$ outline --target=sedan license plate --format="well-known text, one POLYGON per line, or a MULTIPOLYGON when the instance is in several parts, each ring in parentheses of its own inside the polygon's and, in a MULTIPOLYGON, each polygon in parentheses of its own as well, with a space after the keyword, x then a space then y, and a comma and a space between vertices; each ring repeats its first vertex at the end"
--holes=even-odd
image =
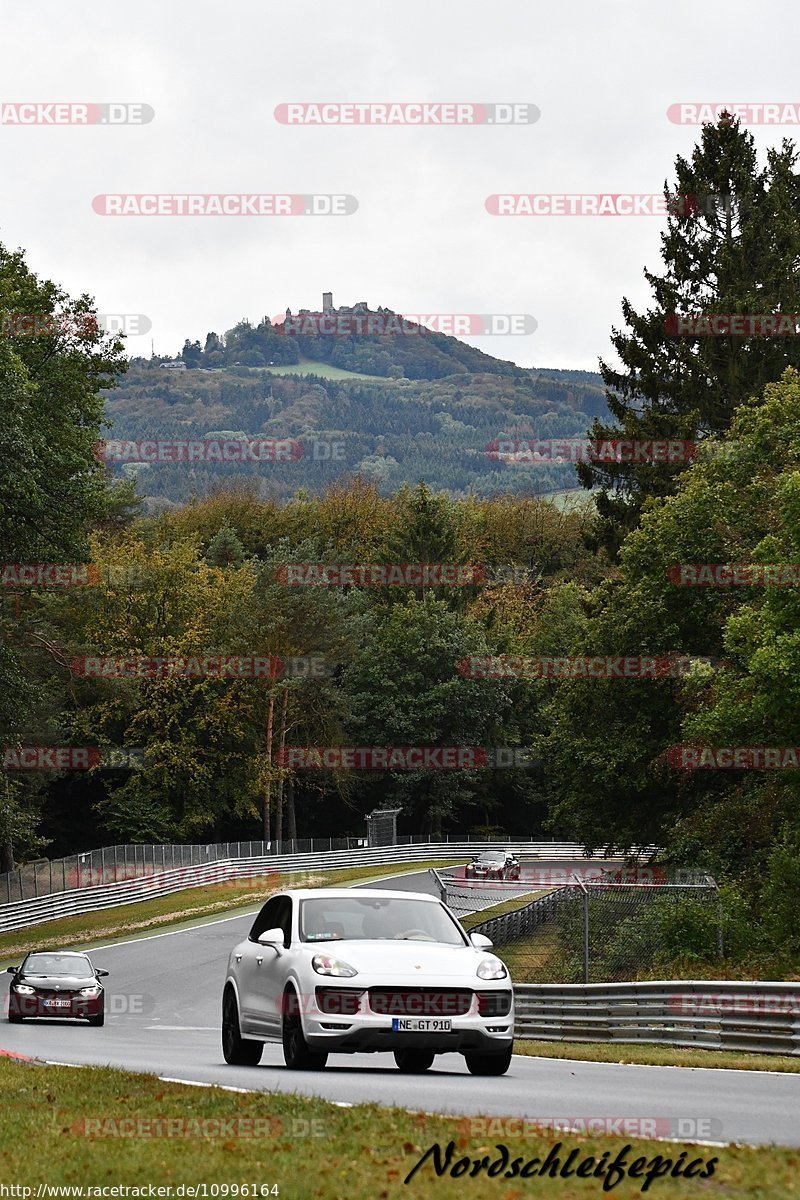
POLYGON ((45 1000, 44 1004, 49 1007, 71 1007, 71 1001, 68 999, 60 999, 58 1000, 45 1000))
POLYGON ((393 1032, 452 1032, 452 1019, 428 1018, 393 1018, 392 1023, 393 1032))

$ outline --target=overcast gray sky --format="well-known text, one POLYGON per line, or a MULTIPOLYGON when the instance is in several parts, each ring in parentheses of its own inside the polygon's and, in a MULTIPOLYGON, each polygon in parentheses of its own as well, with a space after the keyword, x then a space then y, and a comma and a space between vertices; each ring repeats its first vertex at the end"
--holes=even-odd
MULTIPOLYGON (((483 207, 490 193, 659 193, 677 153, 690 154, 700 130, 668 121, 666 107, 680 101, 797 101, 796 2, 779 0, 764 10, 742 0, 657 3, 630 0, 494 1, 412 0, 390 5, 344 0, 229 0, 228 5, 149 0, 116 6, 46 0, 23 7, 4 0, 0 61, 1 101, 138 102, 151 105, 156 117, 145 126, 0 126, 0 241, 26 249, 33 269, 96 299, 100 312, 147 314, 157 353, 177 353, 185 337, 223 331, 240 319, 319 305, 322 290, 333 290, 336 305, 363 299, 406 313, 528 313, 539 323, 533 336, 468 339, 481 348, 524 365, 595 369, 598 355, 609 355, 609 329, 620 320, 620 297, 646 302, 642 266, 658 267, 660 217, 493 217, 483 207), (529 125, 300 127, 276 122, 274 107, 290 101, 439 101, 535 103, 542 117, 529 125), (346 193, 358 197, 359 211, 348 217, 103 217, 91 209, 97 193, 346 193)), ((752 127, 761 151, 798 131, 785 125, 752 127)), ((150 335, 128 341, 130 353, 150 353, 150 335)))

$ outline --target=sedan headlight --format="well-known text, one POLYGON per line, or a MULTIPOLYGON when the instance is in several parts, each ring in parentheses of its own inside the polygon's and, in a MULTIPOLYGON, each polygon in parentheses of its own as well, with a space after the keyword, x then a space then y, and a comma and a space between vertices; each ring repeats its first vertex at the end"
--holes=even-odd
POLYGON ((79 996, 95 997, 100 995, 102 990, 99 985, 93 985, 79 990, 79 996))
POLYGON ((319 954, 312 957, 312 967, 318 973, 325 976, 348 977, 352 977, 358 974, 356 969, 350 965, 335 958, 327 955, 319 954))
POLYGON ((35 988, 28 985, 16 983, 12 985, 12 990, 18 993, 27 994, 31 995, 35 994, 35 988))
POLYGON ((480 962, 477 968, 477 974, 479 978, 486 980, 492 980, 505 978, 508 973, 504 963, 498 959, 485 959, 480 962))

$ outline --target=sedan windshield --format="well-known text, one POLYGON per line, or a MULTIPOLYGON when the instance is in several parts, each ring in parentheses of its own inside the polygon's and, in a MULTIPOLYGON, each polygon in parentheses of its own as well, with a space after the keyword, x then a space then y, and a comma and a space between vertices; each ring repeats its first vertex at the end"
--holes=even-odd
POLYGON ((300 908, 300 937, 303 942, 316 942, 336 940, 416 940, 462 946, 468 943, 455 922, 441 904, 412 898, 394 898, 337 896, 302 900, 300 908))
POLYGON ((23 969, 26 975, 50 976, 92 976, 93 972, 90 962, 85 956, 76 954, 60 954, 38 953, 29 956, 25 961, 23 969))
POLYGON ((496 852, 486 853, 480 856, 478 860, 479 862, 501 864, 506 862, 506 855, 496 852))

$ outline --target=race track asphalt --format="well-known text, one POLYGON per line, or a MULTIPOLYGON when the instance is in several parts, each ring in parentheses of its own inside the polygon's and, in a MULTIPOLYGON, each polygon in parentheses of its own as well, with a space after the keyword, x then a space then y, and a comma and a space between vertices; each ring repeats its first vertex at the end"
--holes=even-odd
MULTIPOLYGON (((107 968, 107 1019, 103 1029, 58 1020, 0 1026, 0 1048, 61 1063, 110 1065, 178 1080, 255 1090, 310 1094, 341 1103, 375 1102, 441 1114, 506 1116, 579 1122, 592 1118, 633 1118, 652 1121, 654 1134, 685 1140, 800 1146, 800 1074, 606 1064, 515 1056, 507 1076, 491 1079, 470 1076, 460 1055, 441 1055, 425 1076, 400 1075, 389 1055, 332 1055, 325 1071, 292 1073, 284 1067, 281 1046, 267 1043, 259 1067, 230 1067, 224 1063, 220 1043, 220 999, 229 950, 248 933, 253 911, 99 947, 87 943, 95 966, 107 968)), ((432 891, 436 887, 426 872, 362 885, 432 891)), ((0 985, 4 1011, 9 976, 0 985)))

